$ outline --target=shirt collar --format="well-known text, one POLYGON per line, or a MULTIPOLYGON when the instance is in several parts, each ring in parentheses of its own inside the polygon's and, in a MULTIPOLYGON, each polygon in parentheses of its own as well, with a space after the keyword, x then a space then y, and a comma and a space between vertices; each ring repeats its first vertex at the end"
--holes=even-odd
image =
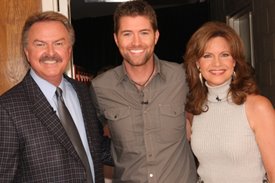
MULTIPOLYGON (((155 72, 156 72, 155 76, 154 77, 157 75, 160 75, 161 78, 165 80, 165 76, 162 70, 161 69, 161 62, 159 58, 154 54, 154 62, 156 70, 155 72)), ((121 66, 120 69, 117 74, 118 74, 119 78, 118 76, 119 80, 118 78, 119 83, 120 83, 124 80, 128 78, 127 72, 124 65, 124 61, 122 64, 122 68, 121 66)))
MULTIPOLYGON (((53 100, 51 99, 55 96, 56 86, 54 86, 54 85, 50 83, 46 80, 37 75, 33 69, 31 67, 30 74, 34 80, 37 84, 44 95, 48 100, 53 100)), ((62 76, 62 80, 59 86, 63 91, 64 89, 64 79, 62 76)))
POLYGON ((162 69, 161 66, 162 66, 161 61, 155 54, 154 56, 155 64, 156 72, 156 76, 157 74, 161 76, 160 77, 164 80, 165 80, 165 74, 164 74, 162 69))

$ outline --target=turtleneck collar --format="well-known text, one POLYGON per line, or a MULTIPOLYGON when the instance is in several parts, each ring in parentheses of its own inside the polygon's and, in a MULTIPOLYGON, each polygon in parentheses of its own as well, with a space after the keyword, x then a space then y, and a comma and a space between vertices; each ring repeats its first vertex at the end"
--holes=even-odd
POLYGON ((229 79, 229 80, 222 84, 223 85, 215 86, 211 86, 206 83, 208 82, 205 82, 205 84, 208 89, 208 101, 213 102, 219 102, 226 101, 231 82, 231 79, 229 79))

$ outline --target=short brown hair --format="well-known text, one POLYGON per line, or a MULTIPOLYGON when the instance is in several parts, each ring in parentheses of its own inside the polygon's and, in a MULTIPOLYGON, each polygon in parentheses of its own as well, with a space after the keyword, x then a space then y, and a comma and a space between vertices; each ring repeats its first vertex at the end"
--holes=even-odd
POLYGON ((128 16, 145 16, 149 18, 153 29, 155 31, 157 31, 158 28, 156 14, 152 6, 147 3, 146 1, 142 0, 133 0, 122 3, 116 8, 113 18, 114 24, 114 32, 117 33, 119 29, 119 22, 121 17, 128 16))
POLYGON ((51 11, 47 11, 45 12, 35 13, 27 19, 24 25, 22 32, 21 40, 22 48, 24 48, 27 46, 28 42, 28 35, 29 31, 33 24, 37 23, 37 22, 56 21, 61 22, 65 27, 69 33, 70 41, 71 41, 71 45, 73 45, 75 40, 74 30, 69 20, 63 15, 59 13, 51 11))

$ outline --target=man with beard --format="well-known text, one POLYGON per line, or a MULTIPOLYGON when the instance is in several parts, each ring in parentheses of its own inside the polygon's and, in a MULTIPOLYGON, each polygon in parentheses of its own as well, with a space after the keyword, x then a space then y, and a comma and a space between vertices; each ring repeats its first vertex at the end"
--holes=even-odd
POLYGON ((187 86, 185 80, 185 73, 182 65, 161 60, 154 54, 154 49, 159 37, 159 33, 157 25, 156 15, 152 7, 144 1, 140 0, 132 0, 119 5, 114 14, 114 38, 117 45, 123 58, 123 64, 104 73, 95 78, 92 82, 95 91, 98 104, 98 114, 104 117, 110 130, 112 142, 112 153, 115 166, 113 178, 113 183, 139 183, 143 182, 158 183, 196 183, 196 172, 194 160, 186 137, 185 128, 185 117, 184 112, 187 90, 187 86))
POLYGON ((22 46, 30 68, 23 80, 17 85, 0 97, 0 182, 41 182, 72 182, 103 183, 104 181, 101 159, 101 138, 99 125, 92 100, 92 93, 89 92, 89 87, 70 78, 63 74, 71 58, 72 47, 74 43, 74 31, 72 26, 67 18, 59 13, 51 12, 42 12, 34 15, 28 18, 23 28, 22 35, 22 46))

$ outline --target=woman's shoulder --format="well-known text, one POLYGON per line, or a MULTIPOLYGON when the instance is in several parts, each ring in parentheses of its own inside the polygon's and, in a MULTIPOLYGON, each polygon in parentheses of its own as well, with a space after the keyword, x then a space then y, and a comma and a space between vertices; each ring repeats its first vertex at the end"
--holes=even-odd
POLYGON ((268 98, 264 96, 260 95, 248 95, 246 101, 246 106, 252 109, 253 110, 265 110, 265 108, 273 108, 272 104, 268 98))
POLYGON ((245 103, 247 116, 249 121, 252 128, 258 125, 264 121, 270 121, 271 119, 274 120, 275 112, 275 110, 271 102, 267 97, 260 95, 248 95, 245 103))

